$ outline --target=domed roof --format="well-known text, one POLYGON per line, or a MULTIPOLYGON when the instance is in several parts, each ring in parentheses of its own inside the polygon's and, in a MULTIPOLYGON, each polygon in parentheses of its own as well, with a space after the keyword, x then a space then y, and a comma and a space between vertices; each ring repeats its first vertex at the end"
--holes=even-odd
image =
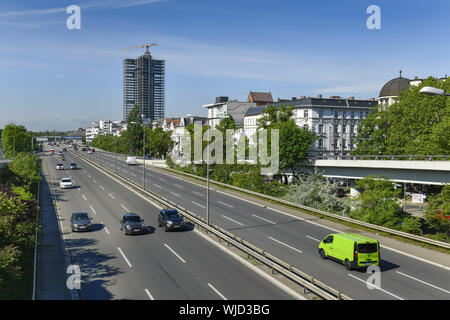
POLYGON ((380 92, 379 97, 398 96, 400 91, 401 92, 407 90, 410 86, 410 82, 411 80, 400 76, 396 78, 391 80, 384 85, 380 92))

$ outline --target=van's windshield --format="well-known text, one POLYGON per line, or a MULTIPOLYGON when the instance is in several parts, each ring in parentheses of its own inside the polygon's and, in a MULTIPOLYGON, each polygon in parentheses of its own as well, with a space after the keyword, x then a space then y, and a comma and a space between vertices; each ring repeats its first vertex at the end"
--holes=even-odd
POLYGON ((358 244, 358 252, 361 253, 373 253, 377 252, 377 244, 375 243, 361 243, 363 244, 358 244))

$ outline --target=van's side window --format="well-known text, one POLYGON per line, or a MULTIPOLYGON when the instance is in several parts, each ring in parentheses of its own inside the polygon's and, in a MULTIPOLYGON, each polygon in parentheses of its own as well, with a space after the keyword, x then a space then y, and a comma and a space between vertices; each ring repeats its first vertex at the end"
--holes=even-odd
POLYGON ((333 241, 333 235, 332 237, 331 235, 327 237, 324 241, 324 243, 332 243, 333 241))

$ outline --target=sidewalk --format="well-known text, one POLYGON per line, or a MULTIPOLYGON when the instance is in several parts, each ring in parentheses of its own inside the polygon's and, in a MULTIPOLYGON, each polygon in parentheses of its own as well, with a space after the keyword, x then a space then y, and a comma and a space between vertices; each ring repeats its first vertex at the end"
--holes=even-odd
POLYGON ((45 161, 42 157, 42 163, 44 176, 41 185, 41 212, 40 221, 42 226, 39 236, 39 241, 37 257, 37 289, 36 300, 72 300, 71 291, 66 286, 67 277, 65 260, 57 217, 53 203, 49 184, 53 182, 49 180, 48 172, 45 161))

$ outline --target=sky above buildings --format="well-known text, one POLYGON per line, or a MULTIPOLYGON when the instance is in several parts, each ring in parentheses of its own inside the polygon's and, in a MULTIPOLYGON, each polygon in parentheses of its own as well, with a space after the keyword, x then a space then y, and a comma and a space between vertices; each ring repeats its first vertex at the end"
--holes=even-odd
POLYGON ((249 91, 271 91, 274 99, 296 96, 336 95, 363 98, 377 97, 382 86, 403 71, 403 76, 408 78, 433 76, 442 77, 450 70, 449 12, 450 4, 449 0, 387 0, 383 1, 347 0, 343 1, 281 0, 39 0, 1 0, 0 5, 0 128, 11 122, 24 125, 31 130, 55 129, 60 130, 75 129, 101 119, 121 120, 123 104, 123 58, 136 57, 143 53, 143 49, 123 50, 118 49, 156 41, 158 45, 150 50, 155 58, 166 60, 166 117, 190 114, 207 115, 202 105, 215 101, 215 96, 228 96, 232 99, 246 100, 249 91), (81 9, 81 30, 69 30, 65 24, 69 16, 65 9, 71 5, 78 5, 81 9), (365 12, 370 5, 380 6, 381 29, 368 29, 366 21, 372 14, 365 12))

